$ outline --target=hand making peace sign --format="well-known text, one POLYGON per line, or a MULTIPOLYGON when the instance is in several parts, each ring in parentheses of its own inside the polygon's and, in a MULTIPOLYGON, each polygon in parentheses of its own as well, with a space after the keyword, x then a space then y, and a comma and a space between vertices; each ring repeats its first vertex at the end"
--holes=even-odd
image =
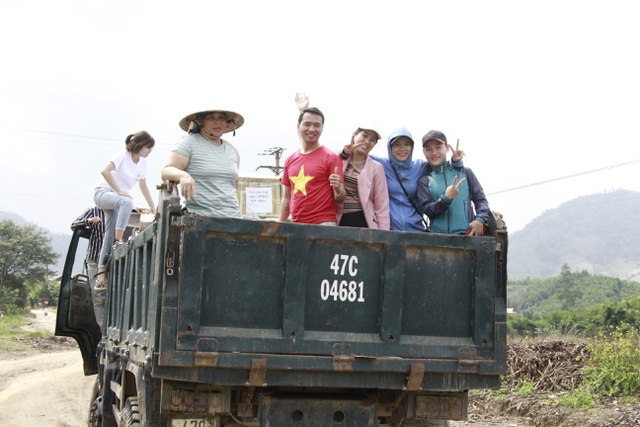
POLYGON ((463 158, 465 154, 464 151, 459 149, 459 137, 457 140, 455 151, 453 148, 450 144, 447 144, 448 149, 452 152, 452 156, 451 161, 452 163, 459 162, 463 158))

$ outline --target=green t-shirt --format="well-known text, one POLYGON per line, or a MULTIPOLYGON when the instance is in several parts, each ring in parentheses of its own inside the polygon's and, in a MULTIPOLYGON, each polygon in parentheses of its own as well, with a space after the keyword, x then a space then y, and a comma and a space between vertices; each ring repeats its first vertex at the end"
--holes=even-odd
POLYGON ((199 134, 187 134, 177 144, 173 151, 188 158, 189 162, 185 170, 195 179, 197 195, 186 201, 186 206, 189 211, 202 215, 214 217, 242 217, 236 193, 236 183, 239 173, 239 152, 232 144, 224 140, 220 146, 207 140, 199 134))

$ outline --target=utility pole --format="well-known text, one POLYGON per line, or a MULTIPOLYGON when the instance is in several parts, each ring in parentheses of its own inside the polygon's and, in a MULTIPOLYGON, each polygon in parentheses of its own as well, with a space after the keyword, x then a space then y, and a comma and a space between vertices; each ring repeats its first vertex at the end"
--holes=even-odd
POLYGON ((268 149, 259 155, 266 155, 275 156, 275 166, 265 165, 257 166, 256 171, 261 168, 270 169, 278 177, 283 168, 280 165, 280 159, 282 158, 282 154, 285 148, 279 147, 273 147, 268 149))

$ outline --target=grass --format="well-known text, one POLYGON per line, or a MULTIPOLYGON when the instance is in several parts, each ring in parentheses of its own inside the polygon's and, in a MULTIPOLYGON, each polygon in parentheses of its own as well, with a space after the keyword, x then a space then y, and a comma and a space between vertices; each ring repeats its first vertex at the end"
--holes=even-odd
POLYGON ((19 329, 23 326, 28 325, 28 319, 24 316, 6 316, 0 317, 0 337, 10 337, 19 335, 19 329))
POLYGON ((34 339, 46 337, 51 335, 45 332, 36 332, 24 330, 24 327, 28 325, 30 321, 30 317, 27 315, 6 315, 0 318, 0 352, 10 352, 23 351, 29 349, 30 345, 19 340, 21 338, 30 339, 34 339))
POLYGON ((523 381, 519 383, 520 384, 516 387, 515 391, 519 394, 524 397, 532 396, 536 394, 537 392, 536 393, 535 383, 531 381, 523 381))
POLYGON ((560 396, 556 401, 555 404, 575 409, 588 409, 593 407, 595 403, 593 397, 588 390, 584 389, 579 389, 560 396))

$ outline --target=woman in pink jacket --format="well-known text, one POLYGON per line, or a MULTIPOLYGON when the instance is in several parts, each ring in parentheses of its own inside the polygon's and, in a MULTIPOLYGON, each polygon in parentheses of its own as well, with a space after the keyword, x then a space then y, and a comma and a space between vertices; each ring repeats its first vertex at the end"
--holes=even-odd
POLYGON ((345 152, 351 156, 343 160, 344 174, 344 185, 346 193, 346 198, 343 203, 338 205, 337 214, 337 221, 340 226, 360 227, 386 230, 390 230, 389 198, 385 173, 382 164, 369 157, 369 153, 380 138, 380 134, 374 129, 359 127, 352 136, 350 144, 345 147, 345 152))

